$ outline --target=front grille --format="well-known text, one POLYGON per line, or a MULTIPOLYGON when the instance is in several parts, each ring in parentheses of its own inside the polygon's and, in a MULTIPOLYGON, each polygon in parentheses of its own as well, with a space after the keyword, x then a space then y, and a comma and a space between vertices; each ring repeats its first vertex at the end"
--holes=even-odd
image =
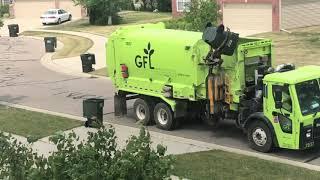
POLYGON ((314 124, 313 135, 314 138, 320 138, 320 118, 318 118, 314 120, 314 124))

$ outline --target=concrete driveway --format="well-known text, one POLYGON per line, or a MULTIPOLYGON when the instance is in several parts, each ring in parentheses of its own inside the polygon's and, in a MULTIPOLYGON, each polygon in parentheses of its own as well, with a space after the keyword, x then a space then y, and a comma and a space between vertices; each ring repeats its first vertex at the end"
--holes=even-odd
MULTIPOLYGON (((119 118, 115 118, 113 114, 113 87, 111 81, 106 79, 95 78, 79 77, 61 74, 51 71, 43 67, 39 61, 44 54, 43 42, 39 40, 24 38, 14 38, 0 37, 0 101, 4 101, 31 107, 78 116, 82 116, 82 103, 83 99, 94 97, 105 98, 104 119, 109 122, 134 127, 139 127, 132 118, 132 109, 130 109, 128 117, 119 118)), ((230 147, 251 151, 248 147, 246 137, 239 129, 235 128, 233 122, 229 121, 223 122, 218 129, 211 129, 201 123, 195 122, 184 122, 182 128, 169 132, 160 130, 152 126, 148 127, 149 130, 172 135, 230 147)), ((319 153, 319 148, 306 151, 300 151, 278 150, 270 155, 278 157, 282 157, 302 162, 306 162, 320 166, 319 153)))
POLYGON ((41 25, 40 17, 38 18, 28 18, 10 19, 5 19, 4 21, 4 25, 0 30, 0 35, 5 36, 5 35, 8 36, 8 32, 9 33, 7 25, 10 24, 19 24, 20 33, 21 32, 28 30, 42 28, 42 23, 41 25))

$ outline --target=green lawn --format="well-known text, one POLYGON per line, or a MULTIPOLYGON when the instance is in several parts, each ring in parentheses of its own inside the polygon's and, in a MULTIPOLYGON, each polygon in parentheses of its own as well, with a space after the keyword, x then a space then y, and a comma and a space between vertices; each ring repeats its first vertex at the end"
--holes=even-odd
POLYGON ((298 66, 302 66, 311 64, 316 65, 320 65, 319 56, 320 58, 320 50, 319 52, 320 44, 320 26, 309 27, 289 30, 293 33, 279 32, 267 33, 256 35, 258 37, 270 38, 274 41, 275 49, 275 56, 276 64, 286 63, 291 62, 298 66))
POLYGON ((65 118, 31 111, 4 106, 0 106, 0 131, 2 131, 19 135, 26 137, 33 137, 40 138, 48 136, 53 134, 58 131, 63 131, 71 129, 82 125, 83 123, 80 121, 65 118))
POLYGON ((270 161, 262 160, 257 158, 241 155, 221 151, 216 150, 210 151, 180 155, 176 156, 177 159, 175 165, 174 175, 190 179, 197 180, 213 180, 211 179, 220 180, 246 180, 250 179, 265 180, 293 180, 295 179, 300 180, 304 179, 307 180, 316 179, 320 179, 320 172, 314 171, 293 166, 284 164, 277 163, 270 161))
POLYGON ((120 25, 108 26, 102 26, 90 25, 88 19, 82 19, 63 24, 55 26, 48 27, 45 29, 57 30, 74 31, 87 32, 105 36, 109 35, 117 29, 122 26, 130 25, 135 24, 140 24, 152 22, 158 22, 166 20, 171 19, 171 13, 163 13, 157 12, 159 13, 148 12, 132 11, 128 11, 126 12, 121 12, 120 15, 122 18, 122 22, 120 25))
POLYGON ((20 34, 27 36, 45 37, 52 36, 57 37, 58 41, 62 42, 64 45, 62 49, 57 50, 57 52, 53 55, 52 59, 59 59, 72 57, 81 56, 79 55, 85 53, 93 46, 93 42, 90 39, 78 36, 71 35, 59 33, 40 32, 38 31, 26 31, 20 34))

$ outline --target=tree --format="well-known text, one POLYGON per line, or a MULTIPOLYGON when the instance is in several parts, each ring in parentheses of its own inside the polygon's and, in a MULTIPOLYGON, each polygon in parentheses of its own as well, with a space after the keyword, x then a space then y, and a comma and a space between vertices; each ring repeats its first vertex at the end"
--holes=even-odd
POLYGON ((191 2, 189 6, 189 11, 185 13, 185 21, 191 25, 192 26, 192 30, 199 31, 203 31, 207 23, 210 22, 215 25, 217 24, 218 20, 220 17, 218 10, 219 10, 219 7, 216 1, 217 0, 191 0, 191 2))
POLYGON ((118 15, 118 13, 121 9, 122 7, 126 6, 127 0, 77 0, 73 0, 77 5, 81 5, 87 8, 89 19, 90 24, 101 25, 106 25, 110 22, 109 21, 110 16, 112 19, 112 24, 119 24, 121 19, 118 15))
POLYGON ((157 5, 158 10, 161 12, 171 12, 172 10, 172 0, 158 0, 157 5))
POLYGON ((208 22, 210 22, 214 25, 217 25, 220 15, 218 11, 219 7, 215 0, 191 0, 191 2, 188 6, 188 11, 184 11, 184 16, 181 18, 173 19, 165 22, 166 28, 171 29, 178 29, 192 31, 203 31, 208 22))

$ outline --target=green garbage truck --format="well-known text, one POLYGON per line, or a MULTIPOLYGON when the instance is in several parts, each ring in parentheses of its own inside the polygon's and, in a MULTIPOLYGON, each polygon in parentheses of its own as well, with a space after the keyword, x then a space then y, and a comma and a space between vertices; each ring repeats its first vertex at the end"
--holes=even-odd
POLYGON ((106 46, 108 71, 116 90, 114 98, 115 115, 119 116, 127 114, 127 101, 135 99, 133 106, 135 118, 145 125, 155 122, 157 127, 166 130, 173 130, 186 119, 190 117, 204 121, 209 125, 216 126, 221 120, 230 119, 235 120, 235 125, 243 130, 247 136, 250 147, 260 152, 269 152, 275 147, 299 150, 313 147, 320 142, 320 93, 319 85, 320 77, 320 66, 308 66, 297 68, 291 64, 284 64, 273 68, 274 54, 272 41, 267 39, 249 38, 239 38, 238 34, 231 32, 222 25, 218 27, 212 27, 209 23, 204 33, 165 29, 164 24, 147 24, 120 28, 110 36, 106 46))

